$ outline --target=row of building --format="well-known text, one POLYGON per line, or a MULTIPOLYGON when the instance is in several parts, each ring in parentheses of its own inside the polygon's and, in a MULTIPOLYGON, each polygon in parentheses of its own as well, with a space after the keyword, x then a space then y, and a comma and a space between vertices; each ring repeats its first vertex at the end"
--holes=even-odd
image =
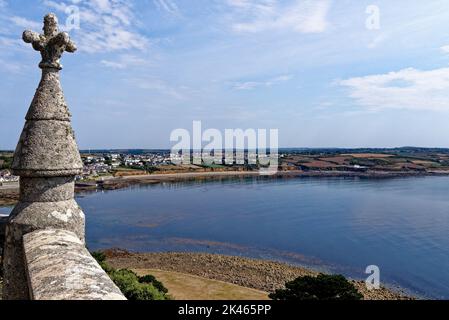
POLYGON ((4 170, 0 170, 0 185, 4 183, 13 182, 17 182, 19 181, 19 177, 15 176, 11 174, 10 170, 6 169, 4 170))
POLYGON ((91 176, 97 176, 110 173, 111 171, 120 167, 138 167, 143 168, 147 167, 167 164, 171 164, 170 155, 163 153, 153 153, 149 154, 94 154, 82 155, 84 166, 82 177, 91 176))

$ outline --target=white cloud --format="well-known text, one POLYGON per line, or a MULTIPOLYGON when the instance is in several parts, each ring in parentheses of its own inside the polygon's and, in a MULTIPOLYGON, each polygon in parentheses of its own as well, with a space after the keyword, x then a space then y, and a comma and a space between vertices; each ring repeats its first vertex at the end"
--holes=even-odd
POLYGON ((227 0, 227 2, 229 6, 241 9, 250 10, 254 12, 254 14, 271 13, 272 13, 275 5, 276 5, 277 0, 227 0))
POLYGON ((270 87, 276 84, 281 82, 285 82, 290 80, 294 77, 291 75, 282 75, 263 81, 255 81, 237 82, 233 83, 232 87, 237 90, 251 90, 260 87, 270 87))
POLYGON ((15 16, 13 16, 8 19, 17 26, 20 27, 30 29, 38 30, 42 29, 42 23, 29 20, 23 17, 15 16))
POLYGON ((159 10, 164 11, 172 15, 179 15, 179 8, 176 3, 172 0, 154 0, 155 5, 156 5, 159 10))
POLYGON ((238 82, 233 85, 233 88, 237 90, 251 90, 257 87, 262 85, 262 83, 260 82, 253 82, 249 81, 247 82, 238 82))
POLYGON ((112 8, 111 3, 108 1, 110 0, 92 0, 92 2, 100 11, 105 12, 111 12, 112 8))
MULTIPOLYGON (((80 30, 75 31, 75 36, 78 41, 78 46, 80 50, 90 53, 103 52, 108 52, 134 49, 143 50, 147 48, 149 44, 149 40, 138 32, 133 24, 135 17, 132 11, 132 5, 129 1, 121 0, 88 0, 84 1, 74 0, 68 0, 65 2, 58 2, 49 0, 45 0, 44 4, 51 8, 66 14, 66 9, 71 5, 77 5, 80 11, 80 30)), ((63 25, 63 20, 59 22, 63 25)))
POLYGON ((228 5, 235 9, 235 14, 238 20, 244 20, 237 22, 234 21, 232 26, 235 31, 242 32, 249 32, 253 33, 271 30, 282 29, 287 29, 303 33, 319 33, 325 31, 328 24, 327 19, 327 15, 330 8, 330 0, 295 0, 291 5, 281 5, 277 0, 227 0, 228 5))
POLYGON ((9 38, 0 36, 0 47, 17 48, 21 46, 23 46, 23 41, 16 38, 9 38))
POLYGON ((101 64, 102 64, 107 67, 115 69, 122 69, 126 68, 126 65, 119 62, 106 60, 101 60, 101 64))
POLYGON ((372 110, 376 110, 388 108, 399 109, 449 111, 449 68, 443 68, 425 71, 418 70, 413 68, 408 68, 395 72, 391 72, 386 74, 372 75, 339 81, 336 83, 350 89, 349 97, 354 98, 359 105, 372 110))
POLYGON ((291 75, 283 75, 276 77, 272 79, 271 78, 271 83, 273 83, 287 81, 291 80, 294 77, 291 75))
POLYGON ((369 42, 367 46, 369 49, 373 49, 377 47, 386 40, 388 39, 388 35, 385 33, 383 33, 376 36, 369 42))
POLYGON ((3 70, 12 73, 19 73, 22 71, 23 67, 23 65, 10 60, 11 59, 7 60, 6 61, 0 58, 0 70, 3 70))
POLYGON ((151 65, 151 62, 150 62, 146 59, 141 58, 137 56, 129 54, 122 54, 115 60, 102 60, 101 62, 104 66, 115 69, 124 69, 130 67, 135 67, 133 66, 141 67, 151 65))
POLYGON ((132 85, 141 89, 153 92, 179 100, 183 100, 187 99, 187 95, 189 94, 189 88, 184 86, 176 87, 178 86, 173 86, 162 80, 154 78, 134 78, 127 81, 132 84, 132 85))
POLYGON ((449 45, 446 45, 441 47, 440 48, 443 53, 449 54, 449 45))

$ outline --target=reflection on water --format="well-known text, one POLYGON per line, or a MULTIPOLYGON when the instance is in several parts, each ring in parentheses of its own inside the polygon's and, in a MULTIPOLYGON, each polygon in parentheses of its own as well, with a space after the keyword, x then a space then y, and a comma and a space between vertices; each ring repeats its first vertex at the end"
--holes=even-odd
POLYGON ((13 208, 14 207, 0 207, 0 216, 5 215, 9 215, 11 212, 13 208))
POLYGON ((439 298, 449 298, 449 177, 423 177, 399 179, 309 178, 295 179, 247 178, 209 182, 192 182, 170 183, 83 195, 77 199, 87 216, 87 241, 90 249, 117 247, 140 251, 201 251, 276 259, 324 269, 359 278, 365 278, 364 269, 369 265, 378 265, 381 271, 381 281, 401 286, 419 294, 439 298))

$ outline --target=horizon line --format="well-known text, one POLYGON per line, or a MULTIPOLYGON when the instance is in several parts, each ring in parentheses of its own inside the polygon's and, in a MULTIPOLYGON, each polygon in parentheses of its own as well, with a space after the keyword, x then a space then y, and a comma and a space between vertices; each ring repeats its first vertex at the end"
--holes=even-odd
MULTIPOLYGON (((449 150, 449 147, 440 147, 406 146, 401 146, 399 147, 279 147, 278 150, 359 150, 363 149, 374 150, 387 150, 410 149, 430 149, 449 150)), ((81 148, 78 150, 82 153, 94 151, 122 151, 126 150, 153 151, 167 151, 172 149, 170 148, 120 148, 115 147, 111 148, 81 148)), ((16 150, 10 149, 0 149, 0 152, 13 152, 16 150)), ((197 149, 190 148, 191 151, 195 151, 197 149)), ((248 150, 248 147, 242 150, 248 150)), ((239 150, 234 148, 233 150, 239 150)), ((268 146, 266 149, 269 150, 268 146)))

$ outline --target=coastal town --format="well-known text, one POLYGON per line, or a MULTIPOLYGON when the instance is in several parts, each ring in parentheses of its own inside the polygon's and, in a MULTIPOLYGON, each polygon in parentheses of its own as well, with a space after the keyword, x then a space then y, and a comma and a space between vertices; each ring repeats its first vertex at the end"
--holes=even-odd
MULTIPOLYGON (((202 162, 196 165, 193 157, 198 157, 199 153, 191 152, 189 161, 183 165, 178 162, 180 156, 171 154, 170 150, 160 150, 131 149, 127 150, 80 150, 83 166, 82 173, 75 177, 77 192, 89 192, 99 190, 113 190, 126 188, 135 185, 157 184, 163 182, 176 182, 188 180, 200 180, 229 179, 241 177, 261 177, 260 164, 251 164, 251 154, 245 153, 243 164, 227 163, 224 158, 221 164, 209 164, 202 162)), ((300 148, 279 150, 277 170, 271 177, 298 178, 312 177, 317 178, 333 177, 348 178, 389 178, 423 176, 442 176, 449 175, 449 149, 441 149, 406 147, 390 149, 372 149, 368 148, 354 149, 314 149, 300 148)), ((12 175, 10 168, 13 157, 13 151, 0 151, 0 205, 13 205, 17 203, 19 196, 19 177, 12 175)))
POLYGON ((122 153, 98 152, 90 152, 82 154, 82 158, 84 165, 83 174, 77 177, 78 180, 81 180, 110 175, 118 171, 125 169, 139 171, 152 171, 158 166, 167 165, 171 165, 170 153, 163 151, 155 151, 138 154, 134 154, 128 151, 122 153))
POLYGON ((10 171, 7 169, 0 171, 0 185, 2 185, 4 183, 18 183, 19 181, 19 177, 12 175, 10 171))

